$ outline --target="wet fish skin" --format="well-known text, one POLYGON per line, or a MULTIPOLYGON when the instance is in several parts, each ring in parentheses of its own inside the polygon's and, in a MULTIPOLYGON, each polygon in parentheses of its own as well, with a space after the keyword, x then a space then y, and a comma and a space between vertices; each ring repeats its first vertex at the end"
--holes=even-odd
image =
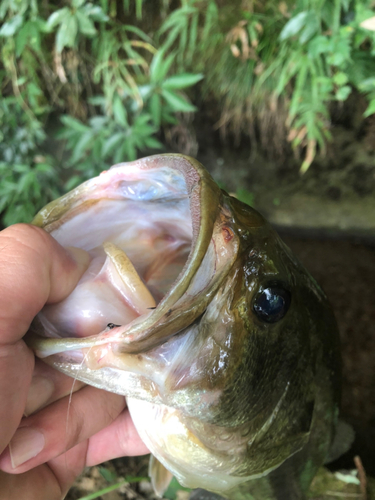
POLYGON ((261 456, 273 453, 285 437, 280 454, 285 453, 288 445, 290 456, 278 467, 264 477, 243 483, 229 492, 220 494, 232 500, 286 500, 299 500, 304 498, 316 470, 324 461, 333 439, 338 413, 341 384, 340 380, 341 366, 339 340, 335 318, 325 295, 316 283, 266 221, 250 231, 246 228, 253 226, 254 211, 231 197, 231 203, 235 231, 242 235, 236 265, 238 272, 231 308, 236 312, 235 343, 232 350, 242 354, 231 368, 231 376, 223 381, 223 394, 220 406, 212 422, 221 427, 240 428, 242 433, 256 433, 257 421, 265 422, 270 408, 275 408, 275 400, 285 386, 289 383, 286 397, 278 415, 280 421, 268 429, 270 440, 260 440, 259 445, 254 441, 248 448, 248 456, 242 461, 243 469, 236 472, 246 474, 246 468, 255 455, 261 464, 261 456), (266 282, 274 280, 285 283, 291 292, 293 305, 284 320, 273 325, 263 323, 257 319, 252 308, 254 293, 262 282, 266 282), (301 449, 293 454, 293 445, 299 446, 303 442, 301 449))
MULTIPOLYGON (((163 346, 174 350, 180 336, 194 339, 188 344, 198 359, 204 355, 204 363, 196 362, 192 378, 181 379, 175 374, 195 362, 191 352, 186 352, 186 361, 179 360, 179 371, 168 373, 156 399, 147 388, 137 395, 133 389, 116 386, 112 390, 174 408, 193 441, 205 452, 201 457, 211 456, 217 471, 208 483, 196 476, 185 479, 185 458, 177 457, 183 464, 174 466, 171 455, 160 457, 185 485, 206 487, 232 500, 252 499, 256 500, 303 499, 316 470, 324 461, 334 434, 340 396, 340 364, 337 326, 324 293, 260 214, 217 188, 208 174, 196 160, 178 155, 161 155, 149 158, 145 165, 167 165, 171 172, 182 171, 188 188, 191 209, 194 213, 192 247, 187 266, 170 291, 146 319, 118 335, 113 352, 128 370, 133 356, 137 356, 137 363, 155 363, 163 346), (265 321, 257 312, 255 306, 260 295, 272 287, 283 290, 291 297, 290 306, 285 316, 274 322, 265 321), (210 285, 191 298, 189 286, 212 260, 208 250, 214 245, 216 261, 210 285), (225 488, 217 482, 224 474, 235 481, 225 488)), ((85 188, 79 188, 42 211, 34 222, 52 232, 61 224, 69 210, 76 210, 85 188)), ((47 353, 53 343, 65 349, 80 345, 94 346, 96 339, 72 340, 42 340, 34 338, 30 341, 39 354, 47 353)), ((105 376, 98 378, 98 370, 90 368, 77 377, 100 387, 106 386, 105 376)), ((77 374, 77 370, 70 370, 69 359, 65 364, 51 356, 46 359, 66 373, 77 374)), ((84 210, 98 201, 84 201, 84 210)))

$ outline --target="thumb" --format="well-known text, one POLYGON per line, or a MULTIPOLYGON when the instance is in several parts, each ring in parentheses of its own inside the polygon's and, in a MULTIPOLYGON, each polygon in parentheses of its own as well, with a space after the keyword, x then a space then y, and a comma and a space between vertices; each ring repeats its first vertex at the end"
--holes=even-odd
POLYGON ((88 266, 90 259, 89 254, 83 250, 76 248, 65 249, 45 231, 34 226, 23 224, 17 224, 0 232, 0 301, 1 305, 0 318, 0 345, 14 342, 20 339, 27 331, 33 318, 42 308, 47 303, 59 302, 72 292, 78 281, 88 266))

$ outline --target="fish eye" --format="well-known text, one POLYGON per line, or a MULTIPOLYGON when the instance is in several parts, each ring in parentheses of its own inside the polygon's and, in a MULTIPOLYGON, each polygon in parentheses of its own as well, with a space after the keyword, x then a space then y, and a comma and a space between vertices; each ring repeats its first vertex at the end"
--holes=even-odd
POLYGON ((284 287, 282 283, 278 283, 276 284, 270 284, 260 290, 255 297, 253 304, 253 309, 258 318, 268 323, 274 323, 282 319, 286 314, 290 306, 291 300, 291 293, 284 287))

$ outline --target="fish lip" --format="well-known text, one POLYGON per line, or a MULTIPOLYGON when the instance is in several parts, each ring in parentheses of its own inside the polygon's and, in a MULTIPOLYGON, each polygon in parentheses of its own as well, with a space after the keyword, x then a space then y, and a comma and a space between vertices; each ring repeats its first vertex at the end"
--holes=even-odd
MULTIPOLYGON (((117 168, 137 166, 141 170, 151 170, 161 164, 179 171, 184 176, 190 203, 190 213, 192 221, 193 233, 191 249, 186 263, 172 287, 157 306, 146 315, 141 316, 128 325, 114 328, 93 337, 56 339, 41 337, 35 332, 28 336, 27 341, 39 357, 46 357, 60 352, 88 348, 111 342, 114 352, 140 353, 148 350, 162 343, 182 329, 175 326, 177 317, 175 306, 184 295, 201 265, 211 241, 214 229, 220 222, 220 215, 223 203, 223 192, 215 183, 210 175, 198 161, 190 157, 176 154, 161 154, 127 163, 116 164, 97 178, 115 172, 117 168)), ((95 182, 96 177, 80 186, 71 192, 48 205, 37 214, 32 223, 47 230, 67 212, 77 199, 78 191, 95 182)), ((192 323, 204 310, 197 310, 196 314, 191 317, 189 322, 192 323)))

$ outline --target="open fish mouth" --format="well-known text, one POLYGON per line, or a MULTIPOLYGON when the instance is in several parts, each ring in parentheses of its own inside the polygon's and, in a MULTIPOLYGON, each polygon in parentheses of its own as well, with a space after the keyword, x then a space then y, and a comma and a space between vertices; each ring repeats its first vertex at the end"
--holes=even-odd
POLYGON ((141 367, 135 368, 133 359, 124 354, 137 354, 152 350, 189 326, 203 313, 232 267, 237 255, 238 239, 230 228, 231 215, 224 205, 221 191, 200 164, 191 158, 174 155, 158 155, 133 162, 117 165, 45 207, 35 218, 33 223, 45 229, 63 246, 77 246, 89 252, 92 258, 91 264, 72 294, 62 304, 46 306, 38 316, 28 341, 39 356, 63 371, 93 385, 103 387, 103 377, 107 378, 105 386, 108 390, 129 396, 129 385, 120 379, 129 377, 117 371, 117 377, 104 375, 106 367, 140 372, 141 367))
MULTIPOLYGON (((133 420, 141 437, 158 461, 152 460, 153 478, 159 478, 160 466, 170 470, 185 487, 200 487, 226 494, 245 482, 264 478, 293 469, 307 487, 316 469, 309 457, 318 465, 323 462, 330 443, 337 413, 339 377, 338 335, 334 317, 324 294, 261 215, 221 190, 198 161, 185 156, 165 154, 117 165, 43 208, 32 222, 48 231, 61 245, 80 247, 91 255, 91 263, 75 289, 63 302, 46 306, 35 319, 26 340, 38 356, 61 371, 91 385, 126 396, 133 420)), ((155 489, 161 494, 164 486, 154 480, 155 489)))

